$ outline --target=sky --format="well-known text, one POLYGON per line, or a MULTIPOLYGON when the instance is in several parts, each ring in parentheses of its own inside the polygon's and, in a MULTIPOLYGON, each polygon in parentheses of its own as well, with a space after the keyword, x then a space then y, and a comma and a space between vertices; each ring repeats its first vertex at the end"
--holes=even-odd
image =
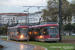
MULTIPOLYGON (((0 0, 0 13, 24 13, 24 10, 28 10, 26 9, 29 8, 29 12, 32 13, 33 13, 40 10, 44 8, 47 8, 45 7, 41 7, 38 9, 37 7, 33 8, 35 7, 28 8, 30 7, 22 7, 25 6, 46 6, 47 4, 47 0, 0 0)), ((72 0, 69 0, 70 3, 72 0)))

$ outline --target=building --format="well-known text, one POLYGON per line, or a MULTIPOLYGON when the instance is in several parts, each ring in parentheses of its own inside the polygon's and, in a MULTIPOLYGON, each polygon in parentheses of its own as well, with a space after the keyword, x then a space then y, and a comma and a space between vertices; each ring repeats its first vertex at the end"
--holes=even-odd
POLYGON ((5 24, 9 23, 9 25, 12 24, 17 23, 19 19, 18 17, 21 16, 19 17, 24 16, 28 15, 27 14, 23 13, 0 13, 0 22, 1 24, 5 24))
MULTIPOLYGON (((28 15, 24 16, 18 16, 17 19, 19 23, 38 23, 40 19, 40 18, 43 19, 41 17, 42 13, 43 12, 37 12, 33 13, 29 13, 28 15)), ((41 20, 41 22, 42 21, 44 20, 41 20)))
POLYGON ((0 13, 0 22, 1 24, 5 24, 9 23, 10 26, 10 24, 19 23, 38 23, 40 18, 41 18, 41 16, 42 12, 34 12, 36 13, 31 13, 27 14, 23 13, 0 13))
MULTIPOLYGON (((26 14, 24 13, 0 13, 0 22, 1 24, 5 24, 9 23, 10 26, 10 24, 19 23, 38 23, 40 21, 44 21, 43 20, 41 17, 42 13, 41 11, 38 12, 26 14), (39 19, 41 18, 41 20, 39 19)), ((73 15, 72 18, 71 24, 75 23, 75 15, 73 15)), ((63 23, 65 23, 64 20, 63 23)), ((66 23, 68 23, 67 21, 66 23)), ((59 20, 59 19, 58 18, 58 20, 59 20)), ((59 21, 58 22, 59 24, 59 21)))
MULTIPOLYGON (((41 18, 42 12, 36 12, 31 14, 29 14, 29 23, 38 23, 40 19, 40 17, 41 19, 43 18, 41 18)), ((42 20, 41 21, 42 21, 42 20)))
POLYGON ((73 15, 72 18, 71 24, 75 23, 75 15, 73 15))

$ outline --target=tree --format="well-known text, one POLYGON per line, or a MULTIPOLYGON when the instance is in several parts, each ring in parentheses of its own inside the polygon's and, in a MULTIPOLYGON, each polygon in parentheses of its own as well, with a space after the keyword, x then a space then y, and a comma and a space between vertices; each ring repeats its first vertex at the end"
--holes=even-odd
POLYGON ((72 3, 75 4, 75 0, 72 0, 72 3))
POLYGON ((47 9, 43 9, 43 15, 42 15, 42 18, 44 19, 44 21, 47 21, 48 22, 48 21, 51 21, 52 22, 53 21, 53 22, 57 22, 57 11, 58 11, 58 7, 55 6, 57 5, 56 1, 55 2, 50 0, 47 3, 49 4, 47 5, 47 9), (51 6, 49 6, 50 4, 51 6), (53 3, 55 3, 53 4, 53 3), (54 6, 53 6, 54 5, 54 6))
POLYGON ((73 0, 71 4, 70 5, 73 16, 75 13, 75 0, 73 0))
MULTIPOLYGON (((43 9, 43 13, 41 17, 45 20, 43 21, 50 21, 57 22, 59 17, 59 2, 56 0, 48 0, 47 5, 47 9, 43 9)), ((72 19, 72 13, 71 9, 70 4, 67 0, 62 0, 62 18, 64 22, 65 20, 65 24, 67 21, 69 23, 72 19)))
POLYGON ((6 27, 1 27, 0 30, 0 35, 6 35, 7 33, 7 29, 8 25, 4 26, 6 27))
POLYGON ((69 23, 65 25, 64 28, 65 31, 70 31, 75 28, 74 27, 74 26, 69 23))

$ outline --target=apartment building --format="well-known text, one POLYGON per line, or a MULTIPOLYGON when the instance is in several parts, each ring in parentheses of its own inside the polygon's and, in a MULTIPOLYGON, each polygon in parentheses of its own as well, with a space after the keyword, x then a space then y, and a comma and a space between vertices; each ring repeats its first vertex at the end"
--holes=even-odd
MULTIPOLYGON (((40 21, 44 21, 43 20, 41 17, 42 13, 41 11, 38 12, 26 14, 24 13, 0 13, 0 22, 1 24, 5 24, 9 23, 10 26, 10 24, 19 23, 38 23, 40 21), (41 20, 39 19, 41 18, 41 20)), ((71 24, 75 23, 75 15, 73 15, 72 18, 71 24)), ((63 23, 65 23, 64 20, 63 23)), ((58 18, 58 20, 59 20, 59 19, 58 18)), ((58 22, 59 24, 59 21, 58 22)), ((67 23, 68 23, 68 22, 67 21, 67 23)))
POLYGON ((1 24, 5 24, 9 23, 9 25, 12 24, 17 23, 19 19, 18 17, 21 16, 19 17, 23 16, 27 16, 26 15, 25 13, 0 13, 0 22, 1 24))

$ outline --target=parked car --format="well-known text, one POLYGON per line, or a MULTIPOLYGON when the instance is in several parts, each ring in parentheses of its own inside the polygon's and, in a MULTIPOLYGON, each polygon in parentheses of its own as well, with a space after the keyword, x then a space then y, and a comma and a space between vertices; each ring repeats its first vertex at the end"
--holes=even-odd
POLYGON ((75 33, 74 33, 72 34, 71 35, 71 36, 75 36, 75 33))

